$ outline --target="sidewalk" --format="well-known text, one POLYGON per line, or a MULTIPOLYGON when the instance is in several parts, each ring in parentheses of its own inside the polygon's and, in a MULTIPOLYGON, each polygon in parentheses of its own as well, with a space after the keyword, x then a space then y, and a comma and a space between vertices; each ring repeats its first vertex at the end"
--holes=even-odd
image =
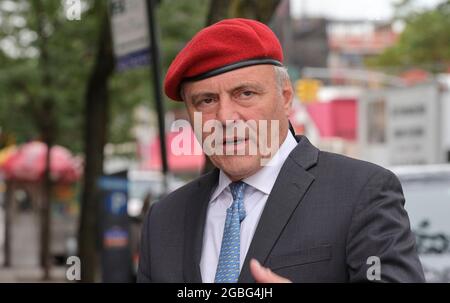
POLYGON ((0 283, 64 283, 68 282, 65 275, 66 271, 66 267, 56 267, 52 268, 51 273, 51 280, 42 280, 43 274, 41 268, 33 267, 26 266, 24 267, 18 267, 8 268, 0 267, 0 283))
POLYGON ((54 266, 51 270, 51 280, 43 281, 43 273, 40 267, 38 258, 39 254, 38 231, 38 223, 36 218, 30 213, 23 213, 15 217, 13 225, 13 229, 12 254, 11 258, 12 266, 9 268, 2 267, 4 261, 3 250, 4 240, 3 233, 4 217, 3 210, 0 206, 0 283, 24 283, 28 282, 32 283, 43 282, 67 282, 66 277, 66 267, 62 266, 54 266))

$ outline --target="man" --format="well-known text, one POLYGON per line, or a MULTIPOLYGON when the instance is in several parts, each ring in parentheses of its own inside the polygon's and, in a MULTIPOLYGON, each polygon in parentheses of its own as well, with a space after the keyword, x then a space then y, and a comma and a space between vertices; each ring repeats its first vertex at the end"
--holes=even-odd
POLYGON ((256 21, 243 19, 228 19, 201 30, 177 56, 170 66, 165 81, 165 92, 172 99, 184 102, 192 124, 200 123, 203 127, 198 136, 202 144, 213 138, 220 138, 209 148, 204 148, 217 169, 180 188, 152 206, 144 223, 138 277, 139 282, 360 282, 366 281, 421 282, 425 279, 416 252, 414 236, 411 232, 400 183, 393 173, 373 164, 318 150, 303 136, 296 136, 290 131, 288 117, 293 97, 292 86, 283 64, 282 49, 276 37, 268 27, 256 21), (223 130, 223 138, 206 125, 212 120, 223 130), (237 124, 247 127, 244 133, 237 131, 230 132, 237 124), (256 147, 257 152, 250 153, 252 147, 256 147))

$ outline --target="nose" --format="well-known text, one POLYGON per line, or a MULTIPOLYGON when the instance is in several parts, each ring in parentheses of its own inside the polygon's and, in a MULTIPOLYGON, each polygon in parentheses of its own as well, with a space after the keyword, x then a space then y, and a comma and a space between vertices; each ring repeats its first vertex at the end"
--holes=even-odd
POLYGON ((238 111, 237 106, 230 97, 226 96, 221 97, 216 115, 216 119, 224 126, 232 121, 235 121, 239 119, 239 115, 238 111))

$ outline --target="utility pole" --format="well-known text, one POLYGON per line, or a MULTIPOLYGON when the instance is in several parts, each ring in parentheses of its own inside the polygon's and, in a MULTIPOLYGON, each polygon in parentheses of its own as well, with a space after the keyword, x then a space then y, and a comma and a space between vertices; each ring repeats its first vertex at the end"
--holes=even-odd
POLYGON ((168 172, 167 151, 166 147, 165 124, 165 113, 163 99, 161 92, 161 82, 160 75, 161 77, 160 57, 159 48, 155 16, 155 0, 147 0, 147 8, 148 22, 151 46, 150 47, 150 55, 152 63, 151 66, 151 73, 153 74, 154 90, 154 94, 156 105, 160 142, 161 160, 162 164, 163 184, 164 194, 166 194, 168 190, 167 176, 168 172))

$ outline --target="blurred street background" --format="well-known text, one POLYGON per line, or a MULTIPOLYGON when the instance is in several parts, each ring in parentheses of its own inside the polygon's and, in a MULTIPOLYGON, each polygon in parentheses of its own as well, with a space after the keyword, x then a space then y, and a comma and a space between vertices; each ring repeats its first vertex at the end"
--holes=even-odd
MULTIPOLYGON (((169 64, 190 38, 202 28, 225 18, 240 17, 256 19, 269 25, 278 36, 285 52, 285 60, 296 92, 296 96, 290 120, 298 134, 305 134, 318 148, 377 163, 394 171, 402 182, 412 227, 417 237, 418 249, 428 282, 450 282, 450 0, 444 0, 137 0, 64 0, 50 1, 0 0, 0 282, 70 282, 79 280, 76 274, 79 265, 81 282, 134 282, 138 258, 140 227, 148 207, 159 198, 212 168, 212 164, 202 155, 176 155, 170 147, 178 131, 171 128, 174 121, 188 118, 182 104, 168 100, 161 92, 161 83, 169 64), (81 262, 67 262, 70 256, 77 256, 81 262)), ((194 134, 184 132, 185 139, 195 144, 194 134)))

